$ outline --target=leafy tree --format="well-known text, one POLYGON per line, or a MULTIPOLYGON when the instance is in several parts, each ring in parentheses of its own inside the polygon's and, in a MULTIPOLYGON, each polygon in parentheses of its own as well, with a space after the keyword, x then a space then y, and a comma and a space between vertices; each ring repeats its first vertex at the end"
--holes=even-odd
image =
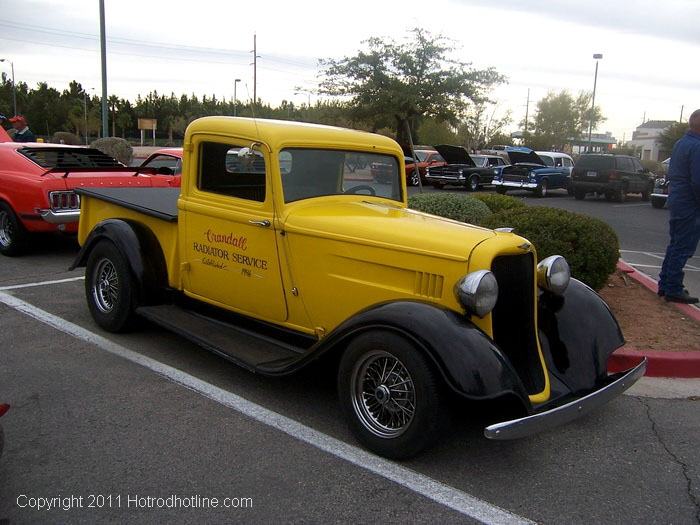
POLYGON ((668 152, 669 156, 675 144, 688 130, 688 123, 676 122, 671 125, 660 133, 657 139, 657 142, 660 150, 668 152))
POLYGON ((419 119, 426 116, 455 125, 466 110, 470 101, 477 103, 486 101, 488 92, 506 79, 492 68, 481 70, 472 69, 471 64, 452 59, 447 56, 456 49, 447 38, 432 35, 421 27, 410 30, 410 40, 400 45, 392 39, 372 38, 362 42, 368 46, 368 51, 359 51, 357 55, 338 60, 330 59, 320 61, 325 79, 321 84, 320 92, 349 99, 348 106, 352 118, 369 122, 374 130, 384 127, 393 126, 398 140, 402 143, 407 138, 406 123, 411 127, 415 127, 419 119))
POLYGON ((507 111, 503 117, 497 118, 496 114, 498 107, 495 105, 490 106, 484 103, 478 103, 472 105, 469 110, 466 117, 461 123, 458 129, 458 135, 461 143, 471 150, 478 150, 483 149, 490 145, 502 142, 494 142, 494 137, 498 134, 503 134, 503 129, 512 122, 511 112, 507 111))
POLYGON ((434 119, 424 119, 421 123, 418 129, 418 134, 420 137, 422 143, 427 145, 450 144, 455 144, 459 142, 457 135, 455 132, 453 127, 446 122, 439 122, 434 119))
MULTIPOLYGON (((537 149, 562 149, 573 139, 577 139, 588 132, 591 116, 591 103, 592 93, 582 91, 576 99, 567 90, 557 93, 551 92, 537 103, 534 131, 528 133, 524 138, 528 146, 537 149)), ((592 111, 593 129, 605 120, 598 105, 592 111)))

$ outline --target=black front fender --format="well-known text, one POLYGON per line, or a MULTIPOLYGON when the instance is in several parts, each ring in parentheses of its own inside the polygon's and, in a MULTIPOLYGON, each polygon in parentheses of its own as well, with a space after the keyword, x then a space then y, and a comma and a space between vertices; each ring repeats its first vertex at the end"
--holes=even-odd
POLYGON ((125 258, 137 283, 138 301, 141 305, 158 302, 163 292, 167 287, 168 279, 166 262, 159 241, 153 232, 143 224, 136 221, 125 219, 107 219, 97 224, 90 233, 69 270, 85 266, 90 252, 99 241, 106 239, 114 243, 125 258))
POLYGON ((315 351, 323 352, 343 344, 353 337, 364 331, 380 329, 396 331, 411 340, 433 360, 448 385, 456 392, 466 398, 474 400, 494 399, 506 395, 514 395, 520 399, 525 407, 530 407, 528 396, 522 383, 512 366, 492 340, 466 317, 456 312, 425 303, 403 301, 383 304, 363 311, 341 325, 319 343, 315 351))
POLYGON ((566 389, 557 388, 557 381, 552 381, 552 398, 567 391, 575 395, 581 395, 605 384, 607 380, 607 362, 612 352, 624 344, 624 339, 618 323, 608 306, 593 290, 578 280, 572 279, 563 296, 555 296, 546 292, 541 293, 539 302, 538 319, 540 344, 551 376, 565 385, 566 389))

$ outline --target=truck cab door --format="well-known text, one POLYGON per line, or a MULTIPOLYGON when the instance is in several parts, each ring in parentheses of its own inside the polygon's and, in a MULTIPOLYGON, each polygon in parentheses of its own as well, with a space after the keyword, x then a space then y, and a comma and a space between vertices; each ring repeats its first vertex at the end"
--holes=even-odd
POLYGON ((179 217, 182 240, 183 259, 186 263, 186 269, 183 273, 183 289, 187 295, 225 308, 271 321, 285 321, 288 315, 280 268, 271 189, 269 182, 269 155, 260 151, 248 149, 252 141, 230 139, 194 137, 192 163, 189 168, 190 177, 186 196, 180 204, 181 210, 179 217), (249 155, 238 155, 245 148, 249 155))

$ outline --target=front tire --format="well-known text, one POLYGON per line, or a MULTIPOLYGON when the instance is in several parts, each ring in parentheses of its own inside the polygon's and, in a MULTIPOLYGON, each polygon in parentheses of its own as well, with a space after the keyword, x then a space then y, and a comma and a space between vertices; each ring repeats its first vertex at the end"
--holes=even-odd
POLYGON ((477 191, 479 188, 479 184, 480 180, 478 175, 474 175, 469 178, 467 185, 467 190, 473 192, 477 191))
POLYGON ((382 456, 395 459, 406 458, 415 455, 434 443, 441 434, 445 422, 442 383, 432 364, 420 349, 398 334, 385 331, 372 331, 360 335, 350 343, 341 360, 338 376, 338 387, 341 409, 354 435, 368 449, 382 456))
POLYGON ((540 182, 540 184, 536 187, 534 192, 537 197, 542 198, 547 197, 548 195, 548 181, 549 180, 545 179, 540 182))
POLYGON ((26 251, 30 234, 24 227, 10 205, 5 202, 0 202, 0 253, 7 256, 15 256, 20 255, 26 251))
POLYGON ((653 197, 652 195, 651 200, 651 204, 653 208, 659 209, 663 208, 666 202, 666 199, 661 197, 653 197))
POLYGON ((104 329, 111 332, 118 332, 125 331, 132 327, 135 320, 135 290, 134 281, 129 268, 122 254, 112 242, 102 239, 91 251, 86 264, 85 289, 86 298, 91 315, 97 324, 104 329))

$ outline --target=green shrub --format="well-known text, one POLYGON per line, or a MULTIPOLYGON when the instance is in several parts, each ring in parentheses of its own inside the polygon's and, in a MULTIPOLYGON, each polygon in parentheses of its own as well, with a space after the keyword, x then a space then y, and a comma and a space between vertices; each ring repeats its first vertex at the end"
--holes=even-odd
POLYGON ((476 193, 469 196, 486 204, 492 213, 497 213, 503 210, 517 209, 526 207, 526 205, 520 200, 510 196, 497 194, 476 193))
POLYGON ((426 193, 422 194, 416 194, 409 197, 408 202, 409 207, 413 209, 467 223, 474 224, 478 224, 491 213, 487 205, 480 201, 465 195, 450 193, 426 193))
POLYGON ((133 147, 124 139, 116 137, 99 138, 91 143, 91 147, 95 148, 104 153, 111 156, 128 167, 133 157, 133 147))
POLYGON ((537 206, 502 211, 484 218, 479 225, 490 228, 509 227, 515 228, 515 233, 529 240, 536 248, 539 260, 555 254, 563 255, 570 265, 572 276, 582 281, 595 290, 600 290, 614 271, 619 257, 619 241, 616 233, 606 222, 585 215, 559 209, 537 206))
POLYGON ((80 145, 84 144, 80 137, 72 133, 60 131, 55 133, 51 139, 51 143, 59 144, 74 145, 80 145))

